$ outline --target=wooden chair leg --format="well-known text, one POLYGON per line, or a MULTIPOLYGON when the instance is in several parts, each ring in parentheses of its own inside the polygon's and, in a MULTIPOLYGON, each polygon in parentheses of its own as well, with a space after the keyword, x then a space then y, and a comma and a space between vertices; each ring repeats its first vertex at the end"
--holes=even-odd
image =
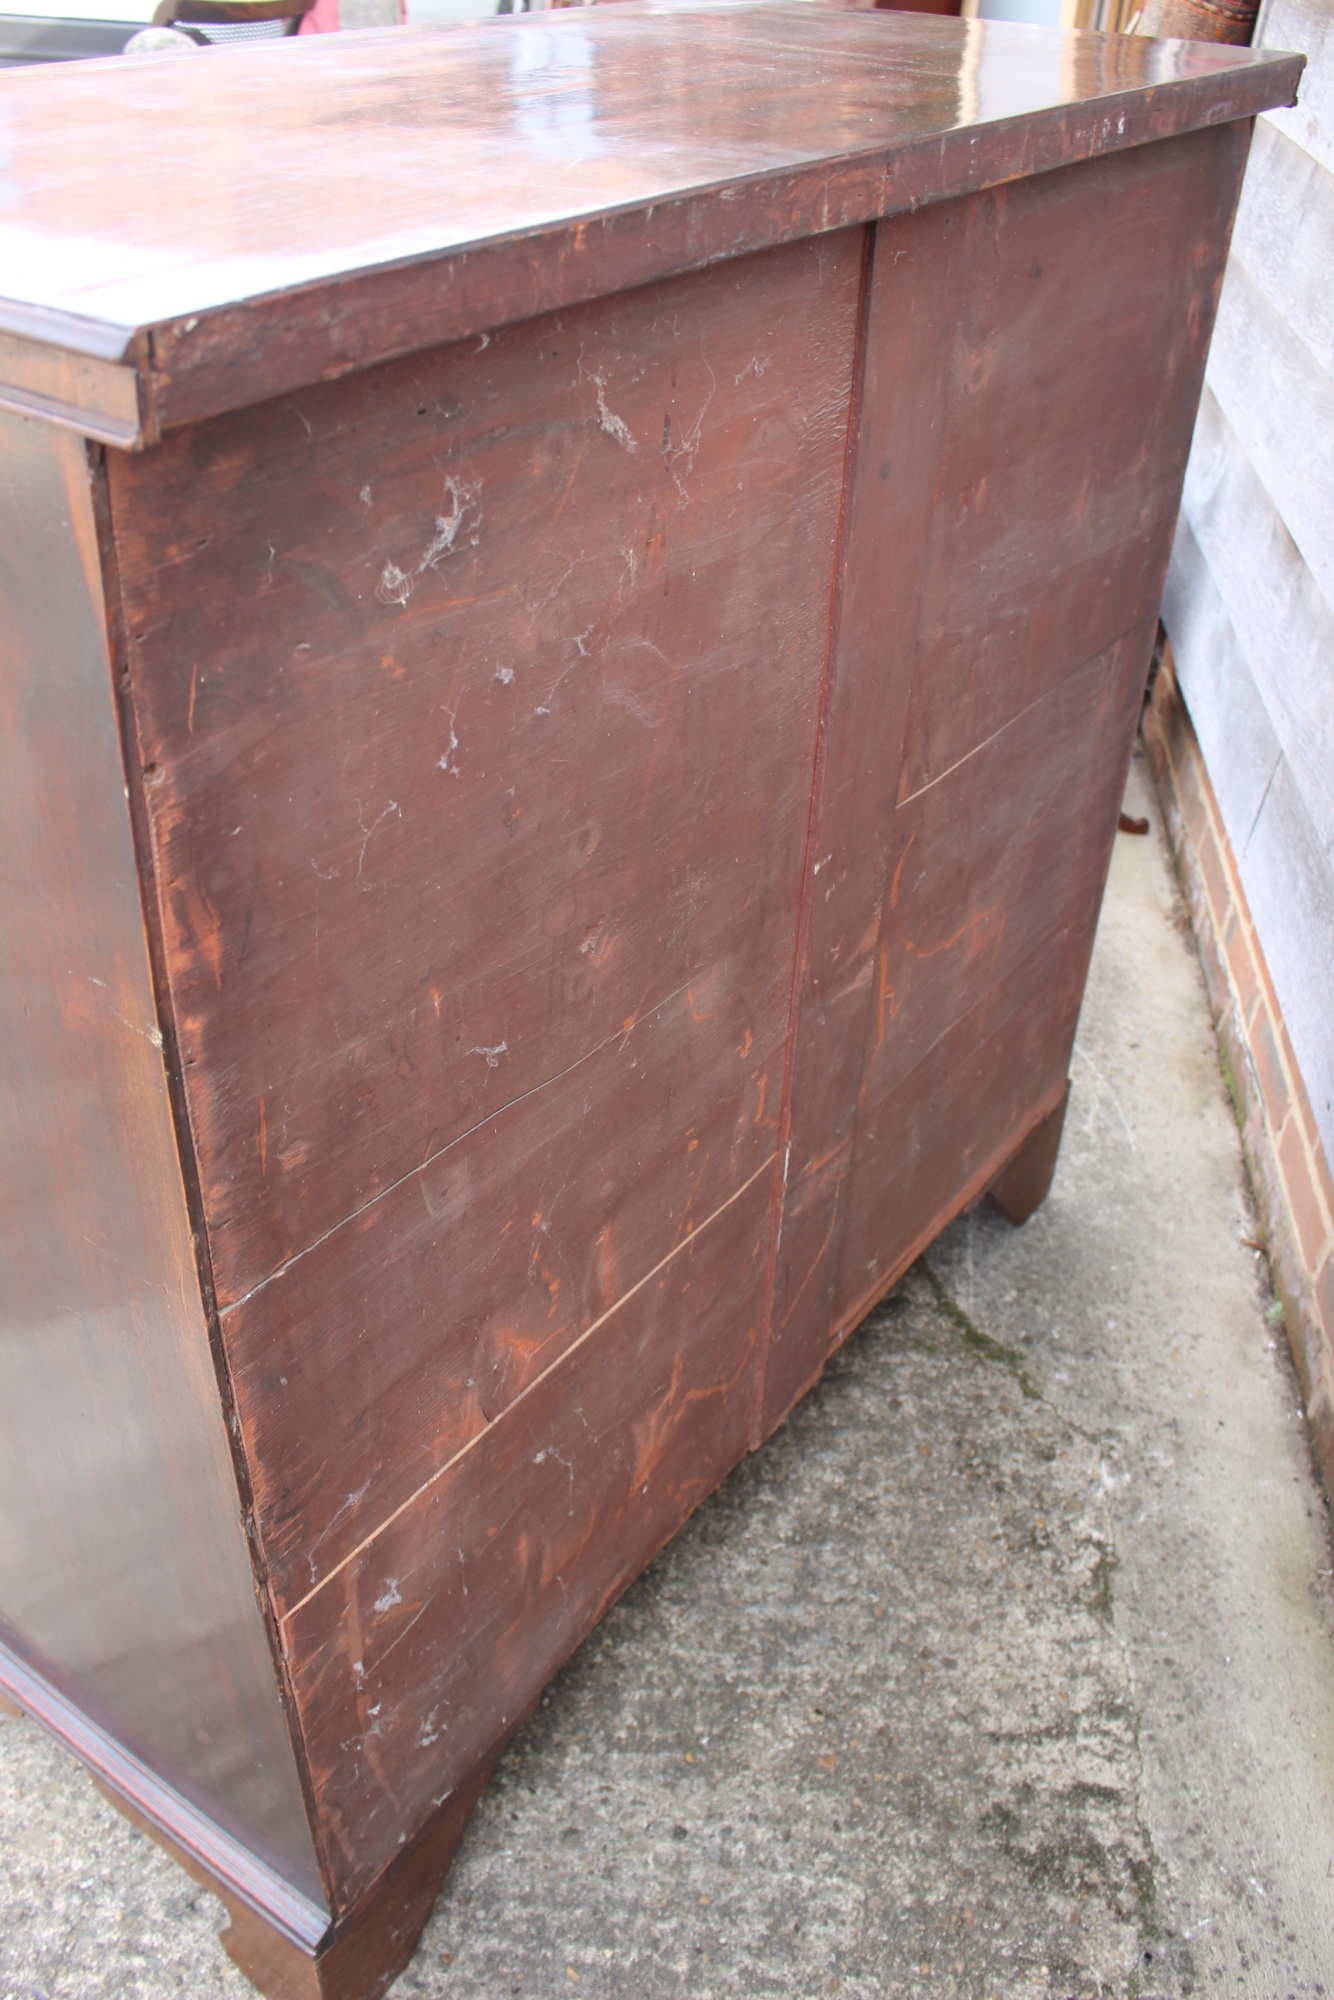
POLYGON ((1069 1094, 1069 1081, 1057 1105, 1028 1135, 987 1188, 987 1196, 1008 1222, 1017 1227, 1025 1223, 1046 1198, 1050 1188, 1058 1155, 1069 1094))

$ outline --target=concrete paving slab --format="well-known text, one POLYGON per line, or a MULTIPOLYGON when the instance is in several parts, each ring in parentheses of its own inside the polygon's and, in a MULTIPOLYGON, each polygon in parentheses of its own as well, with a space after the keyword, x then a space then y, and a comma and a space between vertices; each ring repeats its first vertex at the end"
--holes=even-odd
MULTIPOLYGON (((1062 1157, 1049 1203, 1019 1232, 985 1209, 957 1222, 836 1357, 822 1385, 693 1520, 558 1678, 489 1789, 396 1998, 890 1996, 890 2000, 1334 1994, 1334 1555, 1280 1326, 1276 1327, 1196 959, 1175 896, 1150 788, 1137 767, 1127 808, 1153 815, 1153 838, 1119 837, 1081 1030, 1062 1157)), ((216 1945, 218 1907, 107 1807, 72 1761, 26 1722, 0 1722, 0 2000, 240 2000, 249 1990, 216 1945)))

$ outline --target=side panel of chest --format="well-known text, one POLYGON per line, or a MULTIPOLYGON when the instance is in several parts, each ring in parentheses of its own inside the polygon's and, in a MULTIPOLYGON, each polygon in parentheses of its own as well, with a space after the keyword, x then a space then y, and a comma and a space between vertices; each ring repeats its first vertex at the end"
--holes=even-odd
POLYGON ((198 1282, 151 977, 117 723, 88 454, 82 440, 15 416, 0 416, 0 1122, 0 1646, 38 1681, 22 1697, 113 1782, 171 1826, 178 1801, 214 1825, 322 1911, 320 1880, 252 1571, 198 1282), (142 1767, 128 1779, 110 1738, 142 1767))

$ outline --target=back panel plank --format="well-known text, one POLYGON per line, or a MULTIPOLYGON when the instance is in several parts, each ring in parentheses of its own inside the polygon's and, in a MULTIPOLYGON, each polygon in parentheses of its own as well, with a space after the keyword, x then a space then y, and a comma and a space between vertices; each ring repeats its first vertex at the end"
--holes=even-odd
POLYGON ((828 613, 830 548, 841 480, 862 239, 853 231, 517 327, 204 427, 114 466, 115 521, 173 993, 220 1303, 233 1302, 504 1105, 539 1087, 688 983, 747 993, 758 1042, 772 1033, 766 982, 793 920, 828 613))
POLYGON ((790 1152, 762 1427, 771 1429, 822 1366, 831 1340, 909 1249, 950 1219, 988 1150, 1018 1142, 1073 1031, 1067 971, 1079 990, 1115 823, 1115 806, 1168 556, 1248 135, 1233 127, 1045 175, 877 227, 846 598, 839 630, 808 890, 812 909, 794 1063, 790 1152), (1034 1017, 1015 1024, 1012 1053, 1026 1048, 1027 1085, 998 1120, 965 1080, 1017 1005, 1034 1017), (936 1078, 920 1143, 946 1152, 929 1164, 905 1127, 897 1154, 898 1084, 949 1038, 958 1091, 936 1078))
POLYGON ((745 1451, 753 1410, 765 1293, 765 1218, 775 1195, 771 1164, 727 1208, 706 1223, 606 1321, 574 1348, 284 1624, 284 1630, 321 1812, 329 1833, 340 1893, 350 1902, 394 1854, 403 1830, 427 1820, 528 1711, 542 1687, 619 1593, 745 1451))
POLYGON ((948 415, 906 737, 896 792, 900 800, 935 780, 1037 697, 1158 609, 1248 139, 1246 127, 1231 126, 1033 179, 979 197, 960 315, 947 360, 948 415))
POLYGON ((298 1603, 383 1520, 482 1430, 774 1153, 782 1046, 779 994, 763 994, 764 1045, 757 1041, 750 1008, 737 988, 716 996, 703 980, 648 1014, 551 1083, 486 1121, 227 1313, 224 1323, 275 1601, 283 1613, 298 1603))
POLYGON ((894 784, 915 658, 916 635, 947 407, 939 391, 941 332, 956 316, 975 206, 956 202, 877 228, 869 280, 864 371, 834 661, 823 724, 815 838, 808 857, 809 912, 796 1031, 784 1213, 777 1257, 762 1429, 768 1430, 810 1379, 812 1350, 823 1355, 850 1162, 868 997, 873 979, 892 833, 894 784))
POLYGON ((957 770, 898 810, 894 892, 888 900, 878 954, 884 1001, 866 1043, 851 1181, 831 1330, 847 1328, 864 1301, 931 1237, 1062 1094, 1156 623, 1152 618, 1018 717, 957 770))

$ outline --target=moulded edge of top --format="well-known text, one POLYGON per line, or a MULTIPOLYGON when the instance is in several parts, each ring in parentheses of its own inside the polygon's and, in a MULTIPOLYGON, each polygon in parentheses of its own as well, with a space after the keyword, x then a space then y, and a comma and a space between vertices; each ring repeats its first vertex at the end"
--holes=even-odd
POLYGON ((723 180, 586 214, 565 214, 533 229, 324 275, 295 286, 134 327, 0 299, 0 408, 50 421, 112 446, 133 449, 155 442, 162 432, 525 318, 826 231, 856 226, 1009 181, 1293 103, 1306 57, 1282 52, 1237 50, 1248 59, 1204 75, 1173 78, 994 121, 723 180))

